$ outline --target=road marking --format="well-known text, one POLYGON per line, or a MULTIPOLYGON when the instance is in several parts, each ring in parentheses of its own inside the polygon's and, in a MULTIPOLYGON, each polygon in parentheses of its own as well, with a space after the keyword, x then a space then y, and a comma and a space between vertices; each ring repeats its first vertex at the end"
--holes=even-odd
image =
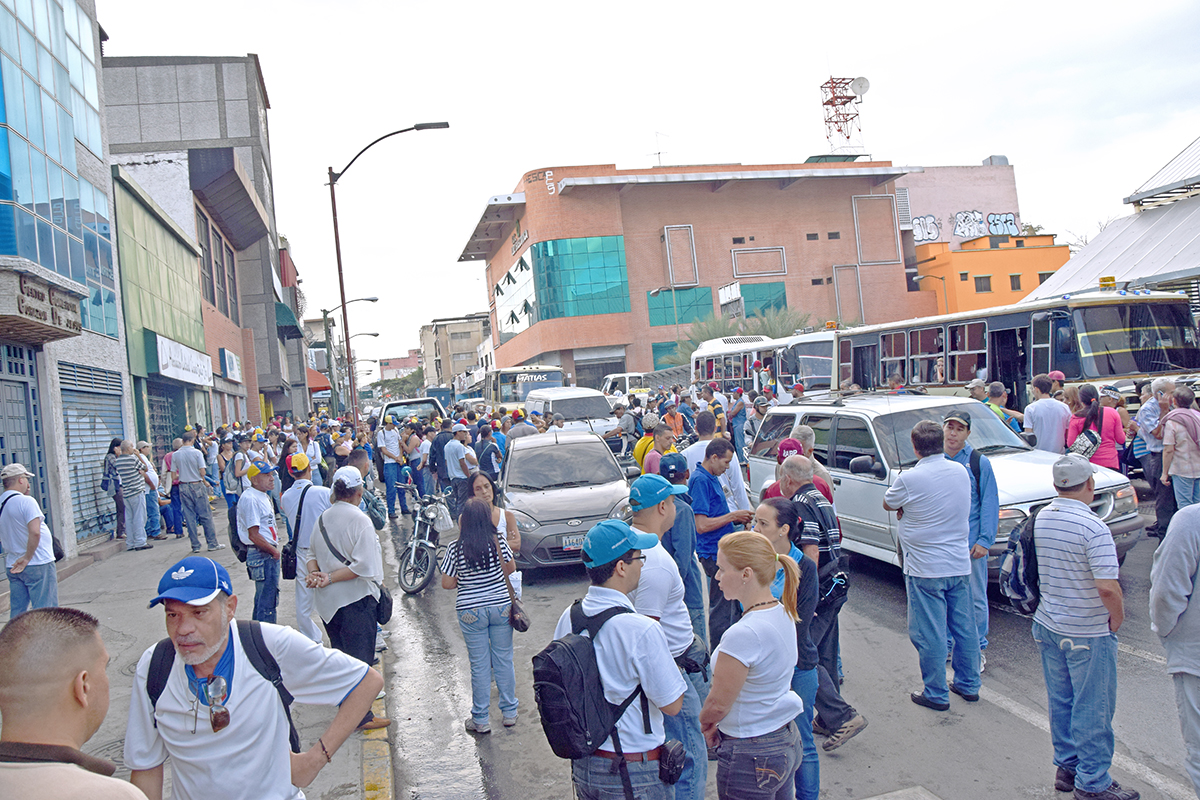
MULTIPOLYGON (((1114 753, 1112 762, 1113 766, 1152 786, 1165 795, 1176 800, 1196 800, 1193 788, 1165 777, 1146 766, 1120 753, 1114 753)), ((1045 732, 1049 733, 1050 728, 1048 716, 1032 710, 987 687, 981 687, 979 693, 982 698, 1045 732)))

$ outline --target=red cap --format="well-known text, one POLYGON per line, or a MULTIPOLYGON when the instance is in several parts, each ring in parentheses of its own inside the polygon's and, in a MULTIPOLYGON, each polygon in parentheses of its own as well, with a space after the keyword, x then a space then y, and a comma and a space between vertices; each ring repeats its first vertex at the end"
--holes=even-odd
POLYGON ((744 392, 743 388, 739 386, 735 389, 735 393, 737 394, 741 394, 744 392))
POLYGON ((793 438, 785 438, 780 443, 778 447, 777 461, 780 465, 788 457, 794 455, 803 455, 803 450, 799 441, 793 438))
POLYGON ((709 383, 709 388, 716 390, 718 389, 718 385, 715 381, 709 383))
POLYGON ((762 367, 762 362, 758 360, 753 361, 753 366, 756 370, 757 369, 762 367))
POLYGON ((1061 381, 1065 380, 1065 374, 1061 371, 1056 370, 1048 373, 1047 376, 1050 380, 1054 380, 1061 381))
POLYGON ((804 387, 802 383, 798 382, 789 387, 792 389, 800 389, 802 392, 804 389, 804 387))

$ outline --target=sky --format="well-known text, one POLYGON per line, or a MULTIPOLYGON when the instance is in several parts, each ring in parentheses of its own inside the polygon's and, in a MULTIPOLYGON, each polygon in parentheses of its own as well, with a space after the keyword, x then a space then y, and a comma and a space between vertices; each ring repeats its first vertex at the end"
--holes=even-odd
POLYGON ((432 319, 487 310, 484 263, 457 261, 490 196, 514 190, 525 171, 586 163, 638 168, 664 164, 791 164, 828 151, 820 104, 820 84, 830 77, 867 76, 871 86, 860 107, 865 151, 899 166, 975 165, 994 153, 1007 156, 1015 171, 1021 218, 1066 241, 1095 234, 1102 222, 1131 212, 1120 202, 1200 134, 1200 3, 1178 0, 1132 5, 1126 2, 881 3, 744 2, 730 6, 675 2, 368 2, 364 0, 209 0, 201 5, 140 0, 96 0, 107 55, 259 56, 271 107, 268 114, 278 232, 288 238, 311 316, 339 304, 326 168, 340 169, 377 136, 421 122, 448 121, 450 129, 405 133, 374 146, 338 181, 338 210, 347 298, 380 297, 350 306, 350 331, 381 334, 354 339, 356 358, 398 357, 419 346, 418 328, 432 319))

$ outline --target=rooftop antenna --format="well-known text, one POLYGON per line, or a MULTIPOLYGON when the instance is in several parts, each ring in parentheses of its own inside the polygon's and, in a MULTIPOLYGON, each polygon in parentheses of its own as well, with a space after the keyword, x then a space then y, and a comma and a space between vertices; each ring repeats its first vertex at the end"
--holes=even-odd
POLYGON ((827 137, 833 154, 862 155, 865 151, 862 138, 859 110, 863 95, 870 89, 869 81, 864 77, 852 78, 836 78, 832 77, 821 85, 823 110, 827 137))
POLYGON ((648 155, 657 156, 657 167, 663 167, 661 156, 667 151, 662 151, 660 137, 667 136, 669 139, 669 135, 658 132, 655 132, 657 151, 649 154, 648 155))

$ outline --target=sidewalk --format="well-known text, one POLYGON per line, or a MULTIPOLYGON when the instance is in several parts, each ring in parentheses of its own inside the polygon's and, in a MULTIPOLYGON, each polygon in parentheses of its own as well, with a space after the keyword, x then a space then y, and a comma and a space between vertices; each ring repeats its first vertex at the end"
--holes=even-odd
MULTIPOLYGON (((111 656, 109 671, 111 701, 106 721, 83 749, 118 764, 117 778, 127 779, 129 774, 122 764, 123 745, 134 670, 143 652, 166 635, 163 610, 146 608, 164 571, 177 561, 192 554, 188 538, 152 542, 153 550, 126 553, 124 541, 105 542, 62 564, 59 570, 59 604, 79 608, 99 618, 102 636, 111 656)), ((306 798, 382 800, 392 798, 392 765, 388 730, 353 734, 305 792, 306 798)), ((200 554, 212 557, 228 569, 239 603, 237 618, 249 619, 255 586, 229 547, 210 554, 204 548, 200 554)), ((315 741, 335 714, 336 709, 296 704, 292 710, 303 748, 315 741)), ((295 598, 293 581, 281 581, 278 622, 289 626, 295 624, 295 598)), ((229 545, 224 501, 213 505, 219 542, 229 545)), ((0 619, 7 619, 8 594, 0 598, 0 619)), ((386 716, 386 700, 375 701, 374 714, 386 716)), ((169 797, 170 768, 163 796, 169 797)), ((377 669, 388 665, 385 657, 377 669)))

